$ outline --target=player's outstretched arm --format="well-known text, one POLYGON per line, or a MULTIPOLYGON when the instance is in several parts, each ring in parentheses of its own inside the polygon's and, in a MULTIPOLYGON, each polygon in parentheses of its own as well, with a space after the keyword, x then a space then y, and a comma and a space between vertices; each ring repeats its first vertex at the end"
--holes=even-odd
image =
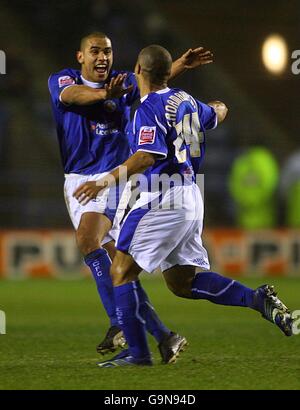
POLYGON ((78 85, 70 86, 64 89, 60 95, 60 98, 63 103, 67 105, 90 105, 96 103, 101 100, 116 98, 118 98, 131 91, 134 86, 130 86, 124 89, 124 81, 126 77, 126 74, 120 74, 116 77, 111 79, 110 83, 105 85, 105 89, 96 89, 83 85, 78 85))
POLYGON ((228 112, 228 108, 227 107, 223 102, 219 101, 212 101, 207 104, 208 105, 212 107, 213 107, 217 115, 217 120, 218 124, 219 124, 224 121, 224 120, 226 117, 228 112))
POLYGON ((199 47, 194 49, 190 49, 184 53, 181 57, 174 61, 172 65, 170 79, 172 79, 189 69, 195 68, 204 65, 208 64, 213 62, 213 55, 211 51, 206 49, 203 47, 199 47))
POLYGON ((82 205, 86 205, 90 200, 94 199, 103 191, 110 186, 115 185, 121 180, 127 180, 133 175, 142 173, 148 168, 154 164, 156 159, 155 154, 150 153, 141 151, 138 151, 133 155, 119 167, 104 177, 96 181, 89 181, 79 186, 73 194, 73 195, 82 205))

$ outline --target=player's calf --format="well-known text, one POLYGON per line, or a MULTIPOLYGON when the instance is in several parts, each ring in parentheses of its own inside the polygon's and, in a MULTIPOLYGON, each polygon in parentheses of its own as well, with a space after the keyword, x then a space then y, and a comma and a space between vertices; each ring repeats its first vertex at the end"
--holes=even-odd
POLYGON ((177 265, 163 272, 163 275, 166 282, 168 288, 172 293, 178 297, 190 299, 193 298, 192 292, 191 290, 192 286, 192 282, 195 276, 195 266, 181 266, 177 265))

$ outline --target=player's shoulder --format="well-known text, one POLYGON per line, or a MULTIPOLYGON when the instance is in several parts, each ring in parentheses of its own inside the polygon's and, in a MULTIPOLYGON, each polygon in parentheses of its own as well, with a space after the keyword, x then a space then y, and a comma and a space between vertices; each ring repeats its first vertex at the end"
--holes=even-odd
POLYGON ((71 76, 75 78, 80 78, 81 74, 80 70, 71 68, 65 68, 57 72, 51 74, 50 77, 53 76, 59 77, 60 76, 71 76))
POLYGON ((120 74, 125 74, 129 75, 130 74, 134 74, 130 71, 124 70, 118 70, 112 69, 114 70, 111 70, 109 77, 115 77, 120 74))
POLYGON ((186 91, 180 88, 172 88, 171 90, 171 94, 178 98, 183 100, 187 100, 194 99, 194 97, 186 91))
POLYGON ((137 117, 143 122, 151 123, 160 125, 165 122, 165 107, 166 103, 165 99, 170 93, 169 91, 162 93, 158 92, 154 92, 149 94, 141 99, 141 104, 138 108, 137 113, 137 117))
POLYGON ((108 80, 109 80, 113 77, 117 77, 119 74, 124 75, 122 74, 126 74, 126 78, 124 82, 126 86, 130 84, 137 85, 136 80, 135 74, 133 72, 125 70, 112 70, 109 76, 108 80))
POLYGON ((110 77, 114 77, 120 74, 134 75, 134 73, 130 71, 126 70, 118 70, 112 69, 110 73, 110 77))
POLYGON ((54 82, 58 82, 58 85, 61 87, 65 85, 78 84, 76 83, 80 82, 81 74, 80 70, 70 68, 66 68, 57 72, 50 74, 48 81, 49 85, 54 82))
POLYGON ((180 106, 178 105, 184 104, 185 106, 189 106, 193 108, 193 109, 197 109, 197 105, 199 102, 198 100, 186 91, 182 89, 178 88, 172 88, 169 97, 168 96, 170 102, 171 100, 175 105, 180 106))
POLYGON ((118 70, 113 69, 110 73, 109 78, 115 77, 120 74, 122 74, 120 75, 126 74, 127 78, 130 77, 135 78, 135 74, 133 72, 125 70, 118 70))
POLYGON ((161 111, 165 105, 169 97, 174 93, 174 89, 168 88, 166 89, 155 92, 153 92, 149 94, 141 100, 142 103, 140 107, 145 110, 151 110, 154 112, 161 111))

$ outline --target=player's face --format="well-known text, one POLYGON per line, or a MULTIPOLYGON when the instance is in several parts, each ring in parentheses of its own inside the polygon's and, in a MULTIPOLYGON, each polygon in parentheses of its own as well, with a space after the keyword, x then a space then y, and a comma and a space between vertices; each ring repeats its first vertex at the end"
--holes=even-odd
POLYGON ((107 38, 92 38, 87 40, 86 41, 83 50, 79 51, 77 55, 77 59, 81 65, 81 69, 83 77, 89 81, 96 82, 102 82, 106 80, 108 76, 112 66, 113 60, 113 55, 111 41, 107 38))

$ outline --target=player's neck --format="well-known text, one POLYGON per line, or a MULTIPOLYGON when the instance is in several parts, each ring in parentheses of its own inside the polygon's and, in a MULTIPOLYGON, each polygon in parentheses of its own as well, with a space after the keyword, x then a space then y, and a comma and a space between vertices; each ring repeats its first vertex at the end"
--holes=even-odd
POLYGON ((150 93, 159 91, 168 87, 167 83, 162 83, 164 84, 159 85, 148 83, 143 83, 140 88, 140 92, 141 98, 142 98, 150 93))

